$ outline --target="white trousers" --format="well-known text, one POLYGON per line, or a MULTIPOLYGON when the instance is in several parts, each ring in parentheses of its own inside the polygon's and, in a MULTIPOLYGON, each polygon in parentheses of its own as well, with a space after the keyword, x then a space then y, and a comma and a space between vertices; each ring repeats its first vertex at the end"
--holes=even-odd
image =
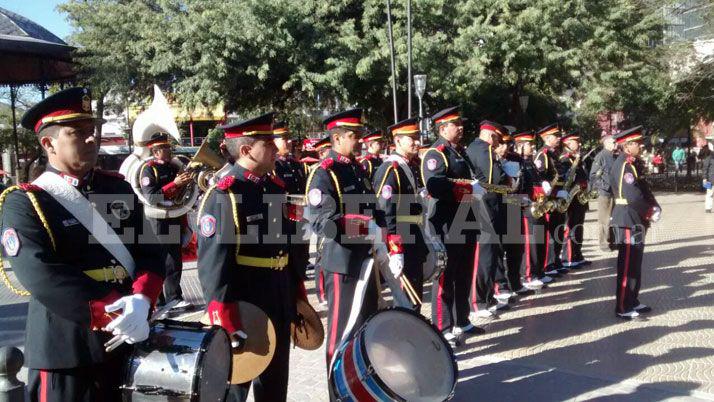
POLYGON ((705 201, 705 210, 712 210, 712 208, 714 204, 714 188, 706 190, 705 201))

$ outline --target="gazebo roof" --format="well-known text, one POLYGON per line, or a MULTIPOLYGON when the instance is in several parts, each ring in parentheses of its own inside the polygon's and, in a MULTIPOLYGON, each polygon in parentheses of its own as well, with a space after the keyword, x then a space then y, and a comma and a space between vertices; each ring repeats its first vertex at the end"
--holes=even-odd
POLYGON ((71 80, 75 75, 72 66, 72 59, 71 55, 73 48, 48 30, 24 17, 0 7, 0 57, 3 61, 0 65, 0 85, 21 85, 37 83, 45 83, 71 80))

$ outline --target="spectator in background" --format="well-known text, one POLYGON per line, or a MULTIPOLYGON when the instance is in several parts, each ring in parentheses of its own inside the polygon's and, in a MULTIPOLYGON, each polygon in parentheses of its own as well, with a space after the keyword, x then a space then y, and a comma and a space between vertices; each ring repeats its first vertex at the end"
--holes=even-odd
POLYGON ((714 178, 714 156, 709 144, 705 138, 699 137, 697 140, 697 145, 700 149, 698 156, 703 163, 702 166, 702 185, 706 191, 705 200, 705 213, 711 213, 714 205, 714 192, 713 188, 714 178))
POLYGON ((685 161, 686 157, 686 153, 684 149, 678 144, 675 149, 672 153, 672 159, 675 165, 676 172, 681 172, 681 170, 685 161))
POLYGON ((664 158, 662 154, 662 151, 658 149, 658 150, 655 151, 655 154, 652 159, 653 171, 656 174, 661 173, 665 170, 663 168, 664 162, 664 158))

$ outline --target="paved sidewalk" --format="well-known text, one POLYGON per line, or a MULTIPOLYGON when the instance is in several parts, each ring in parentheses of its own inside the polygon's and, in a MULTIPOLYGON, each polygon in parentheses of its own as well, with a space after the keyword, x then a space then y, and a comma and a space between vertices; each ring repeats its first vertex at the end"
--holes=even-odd
MULTIPOLYGON (((703 214, 702 195, 658 195, 663 211, 662 221, 648 233, 643 272, 643 285, 640 300, 654 308, 646 321, 624 322, 614 317, 615 253, 601 253, 594 242, 596 214, 592 211, 587 214, 585 255, 594 262, 591 266, 569 274, 538 294, 521 299, 497 320, 486 323, 487 335, 470 339, 457 352, 460 374, 454 401, 561 401, 565 400, 604 401, 714 400, 714 214, 703 214)), ((289 389, 289 401, 327 401, 323 349, 311 352, 293 348, 289 389)), ((0 344, 22 344, 26 304, 2 287, 0 291, 0 344)), ((194 302, 202 303, 195 268, 188 268, 183 283, 185 292, 194 302)), ((311 301, 315 302, 311 281, 308 285, 311 301)))

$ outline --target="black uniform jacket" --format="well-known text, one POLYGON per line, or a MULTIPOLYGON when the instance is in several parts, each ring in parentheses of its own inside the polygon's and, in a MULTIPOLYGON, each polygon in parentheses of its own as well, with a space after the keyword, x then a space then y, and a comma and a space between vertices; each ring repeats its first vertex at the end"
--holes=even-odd
MULTIPOLYGON (((6 268, 11 268, 22 285, 31 293, 26 327, 25 364, 28 368, 55 369, 88 366, 102 362, 105 356, 103 343, 109 339, 110 334, 99 330, 114 318, 105 313, 104 307, 124 295, 140 292, 155 301, 162 287, 164 264, 156 250, 160 245, 144 220, 142 205, 127 182, 111 173, 95 171, 80 180, 64 175, 95 207, 126 245, 136 264, 136 279, 133 283, 123 266, 100 244, 94 239, 83 225, 48 193, 36 186, 29 184, 8 188, 2 197, 3 262, 6 268), (36 199, 38 210, 32 205, 36 199)), ((49 166, 48 171, 58 172, 49 166)))
MULTIPOLYGON (((463 147, 454 145, 443 138, 439 138, 424 154, 422 159, 421 170, 422 181, 427 189, 430 199, 427 214, 429 220, 438 233, 444 233, 450 230, 451 224, 462 224, 454 221, 460 206, 460 198, 461 190, 465 187, 454 183, 452 179, 461 179, 467 182, 473 179, 473 173, 470 161, 464 151, 463 147)), ((469 224, 468 229, 461 231, 465 236, 478 235, 478 222, 473 208, 470 208, 465 219, 469 224)))
POLYGON ((306 180, 307 179, 305 165, 302 163, 297 161, 290 155, 286 156, 278 156, 275 165, 274 174, 282 180, 285 184, 287 193, 291 195, 304 195, 306 180))
POLYGON ((365 157, 361 158, 360 163, 366 173, 367 177, 371 180, 373 179, 375 173, 378 169, 383 163, 383 160, 380 155, 376 155, 374 154, 368 153, 365 157))
POLYGON ((551 194, 554 196, 558 190, 562 188, 563 181, 565 180, 563 176, 564 171, 559 162, 559 157, 556 150, 553 148, 547 147, 543 147, 537 153, 534 159, 534 163, 543 181, 547 181, 551 184, 552 188, 551 194), (556 175, 558 175, 558 180, 555 182, 556 175))
POLYGON ((288 270, 289 248, 287 233, 287 220, 284 215, 285 192, 284 183, 277 178, 266 176, 260 177, 236 163, 231 171, 206 193, 201 203, 198 218, 198 265, 199 279, 208 305, 207 309, 214 324, 223 326, 230 334, 241 327, 239 319, 236 315, 237 301, 243 301, 251 303, 262 309, 274 321, 292 320, 295 312, 294 283, 295 276, 288 270))
MULTIPOLYGON (((501 168, 501 163, 495 156, 491 145, 477 137, 467 148, 467 153, 469 160, 473 163, 474 178, 479 180, 480 183, 500 185, 509 185, 510 179, 501 168)), ((506 227, 506 210, 503 204, 503 195, 493 192, 485 194, 482 201, 486 207, 486 210, 489 215, 493 229, 499 234, 505 233, 506 227)))
POLYGON ((419 185, 419 173, 417 164, 400 156, 408 167, 414 184, 401 164, 395 161, 383 163, 375 173, 373 183, 376 192, 378 207, 384 214, 388 235, 396 235, 403 246, 404 252, 409 253, 426 255, 427 251, 422 233, 423 219, 422 205, 419 199, 418 191, 419 185))
POLYGON ((613 164, 610 173, 612 187, 615 200, 610 222, 611 226, 618 227, 632 228, 636 226, 642 226, 649 227, 650 223, 649 219, 655 207, 659 206, 644 176, 644 170, 640 160, 622 153, 618 157, 613 164))
MULTIPOLYGON (((571 189, 575 186, 580 186, 582 191, 586 191, 588 184, 588 174, 584 166, 584 161, 581 159, 576 168, 574 180, 571 189)), ((562 181, 564 182, 566 181, 571 169, 574 164, 576 156, 574 153, 566 152, 560 155, 559 162, 563 172, 562 181)))
POLYGON ((179 168, 173 164, 156 159, 150 159, 141 166, 140 175, 140 184, 142 193, 147 200, 153 205, 161 205, 168 206, 173 205, 173 200, 180 190, 173 181, 178 174, 179 168))
POLYGON ((376 208, 376 200, 372 186, 365 172, 355 159, 343 156, 331 150, 328 155, 312 173, 308 181, 307 191, 308 217, 313 232, 324 238, 321 254, 321 266, 327 271, 357 277, 361 270, 363 261, 370 255, 371 241, 367 238, 369 221, 373 220, 378 227, 385 227, 383 213, 376 208))

